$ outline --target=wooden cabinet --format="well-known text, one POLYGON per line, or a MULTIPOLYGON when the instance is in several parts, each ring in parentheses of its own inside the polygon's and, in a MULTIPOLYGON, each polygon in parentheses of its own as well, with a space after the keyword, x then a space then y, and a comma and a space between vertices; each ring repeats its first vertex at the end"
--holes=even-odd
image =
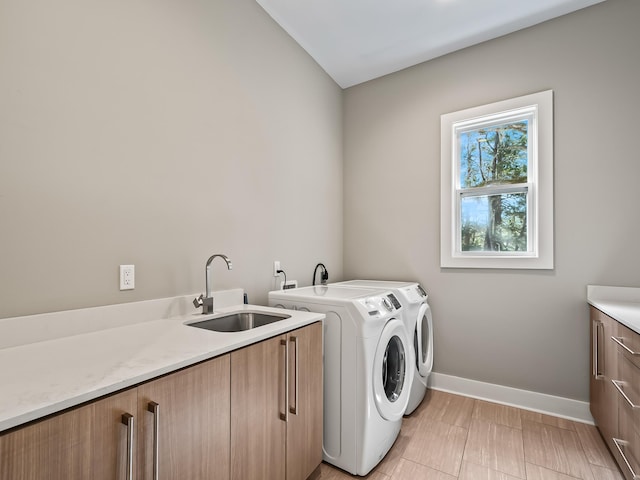
POLYGON ((616 344, 610 339, 617 334, 617 322, 594 307, 590 307, 591 327, 591 342, 592 346, 590 388, 590 409, 595 421, 610 449, 614 449, 613 439, 617 434, 618 426, 617 403, 617 393, 612 382, 617 376, 617 366, 618 362, 616 344))
POLYGON ((640 335, 591 306, 592 338, 590 397, 591 411, 595 421, 626 479, 633 480, 640 477, 640 335))
POLYGON ((225 480, 229 478, 230 392, 230 355, 225 355, 138 386, 137 429, 137 480, 183 480, 225 480), (154 468, 159 472, 154 477, 154 468))
POLYGON ((231 478, 236 480, 249 479, 285 479, 285 456, 286 426, 280 415, 284 412, 284 384, 285 380, 284 365, 285 360, 284 349, 281 344, 285 336, 278 336, 231 353, 231 478))
POLYGON ((323 337, 322 324, 316 323, 306 328, 295 331, 288 335, 290 357, 289 355, 290 387, 289 398, 294 400, 289 404, 289 414, 287 426, 286 475, 287 480, 304 480, 318 467, 322 460, 323 424, 323 337))
POLYGON ((322 460, 322 381, 322 323, 316 323, 231 353, 231 476, 232 480, 253 479, 271 479, 304 480, 315 470, 322 460))
POLYGON ((136 402, 136 390, 129 390, 65 412, 0 436, 0 479, 5 480, 108 480, 126 479, 127 457, 127 428, 122 422, 122 415, 129 412, 135 412, 136 402))
POLYGON ((613 453, 626 479, 635 480, 640 474, 640 350, 640 336, 620 323, 617 334, 613 339, 617 346, 618 360, 618 368, 617 377, 612 383, 615 387, 617 396, 618 428, 617 434, 613 441, 614 443, 613 453))
POLYGON ((159 480, 200 479, 229 479, 229 354, 169 375, 115 395, 104 398, 0 436, 0 480, 127 480, 134 478, 141 480, 153 480, 156 459, 159 480), (132 422, 128 427, 123 416, 129 416, 132 422), (150 405, 156 406, 156 413, 151 413, 150 405))
POLYGON ((0 480, 226 480, 230 479, 305 480, 322 461, 322 323, 319 322, 161 377, 138 386, 75 408, 0 435, 0 480))

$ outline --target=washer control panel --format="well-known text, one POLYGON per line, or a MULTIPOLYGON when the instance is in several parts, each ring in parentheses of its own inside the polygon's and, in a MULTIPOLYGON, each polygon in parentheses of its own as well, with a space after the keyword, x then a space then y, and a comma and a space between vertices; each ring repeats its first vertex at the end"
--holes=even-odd
POLYGON ((359 301, 367 311, 370 317, 378 317, 387 315, 400 309, 401 305, 393 294, 381 295, 371 296, 359 301))

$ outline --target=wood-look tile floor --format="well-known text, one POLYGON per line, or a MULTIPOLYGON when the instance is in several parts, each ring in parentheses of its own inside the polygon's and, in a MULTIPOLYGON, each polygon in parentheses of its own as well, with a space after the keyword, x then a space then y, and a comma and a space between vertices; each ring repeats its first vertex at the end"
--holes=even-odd
MULTIPOLYGON (((400 435, 383 461, 365 478, 375 480, 624 480, 604 442, 594 426, 429 389, 425 399, 412 415, 404 418, 400 435)), ((314 480, 346 480, 354 477, 324 462, 313 476, 314 480)))

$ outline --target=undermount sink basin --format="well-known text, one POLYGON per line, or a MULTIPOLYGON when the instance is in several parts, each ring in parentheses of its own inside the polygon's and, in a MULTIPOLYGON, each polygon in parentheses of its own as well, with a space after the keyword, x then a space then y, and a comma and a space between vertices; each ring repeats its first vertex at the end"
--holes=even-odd
POLYGON ((190 326, 218 332, 236 332, 243 331, 266 325, 275 322, 285 319, 290 318, 290 315, 282 314, 276 314, 261 312, 252 312, 244 311, 224 315, 198 322, 187 324, 190 326))

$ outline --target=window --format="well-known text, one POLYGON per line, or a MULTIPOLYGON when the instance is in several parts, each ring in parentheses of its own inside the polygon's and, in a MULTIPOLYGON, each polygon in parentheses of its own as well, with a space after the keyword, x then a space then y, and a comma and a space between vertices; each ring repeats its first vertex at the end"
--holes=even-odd
POLYGON ((464 268, 516 268, 553 269, 553 135, 552 90, 442 115, 441 122, 441 266, 464 268))

